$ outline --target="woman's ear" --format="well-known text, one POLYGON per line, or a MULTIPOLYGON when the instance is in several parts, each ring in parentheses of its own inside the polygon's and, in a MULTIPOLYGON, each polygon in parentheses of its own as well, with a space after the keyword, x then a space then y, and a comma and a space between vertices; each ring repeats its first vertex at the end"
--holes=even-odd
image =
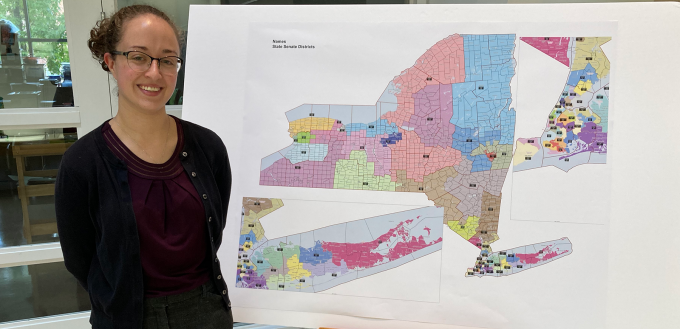
POLYGON ((115 63, 113 55, 109 53, 105 53, 104 56, 104 61, 112 75, 116 78, 116 74, 114 66, 115 63))

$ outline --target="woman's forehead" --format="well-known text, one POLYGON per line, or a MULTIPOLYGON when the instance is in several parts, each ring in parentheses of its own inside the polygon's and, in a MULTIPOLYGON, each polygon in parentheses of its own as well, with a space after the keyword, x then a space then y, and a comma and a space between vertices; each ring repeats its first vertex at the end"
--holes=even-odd
POLYGON ((173 51, 177 51, 179 47, 175 33, 173 29, 168 22, 157 16, 150 14, 141 15, 131 19, 124 23, 120 44, 124 47, 142 47, 147 49, 161 48, 173 51))

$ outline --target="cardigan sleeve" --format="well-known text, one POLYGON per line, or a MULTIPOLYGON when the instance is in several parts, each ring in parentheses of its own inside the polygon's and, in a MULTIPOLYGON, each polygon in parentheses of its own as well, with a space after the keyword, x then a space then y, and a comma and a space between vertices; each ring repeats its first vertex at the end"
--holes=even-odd
MULTIPOLYGON (((62 161, 56 180, 55 193, 55 202, 57 226, 66 269, 71 272, 81 285, 88 291, 87 279, 93 257, 96 248, 95 241, 95 229, 89 214, 88 185, 72 172, 72 168, 62 161)), ((65 155, 63 160, 67 160, 65 155)))
MULTIPOLYGON (((219 163, 216 169, 215 177, 219 190, 220 194, 223 218, 221 218, 222 228, 226 227, 226 219, 230 196, 232 180, 231 171, 228 155, 226 148, 219 137, 218 139, 219 143, 220 157, 218 157, 219 163)), ((218 246, 221 245, 222 236, 222 232, 220 232, 217 243, 218 246)))

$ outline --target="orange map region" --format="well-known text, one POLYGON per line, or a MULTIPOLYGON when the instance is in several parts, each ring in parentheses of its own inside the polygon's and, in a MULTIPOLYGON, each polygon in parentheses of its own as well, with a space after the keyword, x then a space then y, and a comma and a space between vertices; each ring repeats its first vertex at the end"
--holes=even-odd
POLYGON ((427 85, 436 84, 449 84, 465 82, 464 38, 457 34, 454 34, 440 41, 428 50, 417 60, 415 65, 405 70, 393 80, 395 86, 401 91, 396 95, 398 103, 396 111, 387 113, 381 117, 390 123, 394 123, 398 126, 402 126, 404 122, 408 122, 410 118, 414 113, 414 101, 412 94, 418 92, 427 85))
POLYGON ((431 174, 445 167, 452 167, 458 164, 462 161, 462 156, 460 151, 452 148, 443 148, 439 146, 431 147, 426 147, 416 132, 399 129, 402 134, 403 141, 396 144, 390 144, 389 146, 392 151, 391 176, 393 181, 397 181, 397 171, 406 171, 406 178, 412 179, 416 182, 423 182, 424 176, 431 174))

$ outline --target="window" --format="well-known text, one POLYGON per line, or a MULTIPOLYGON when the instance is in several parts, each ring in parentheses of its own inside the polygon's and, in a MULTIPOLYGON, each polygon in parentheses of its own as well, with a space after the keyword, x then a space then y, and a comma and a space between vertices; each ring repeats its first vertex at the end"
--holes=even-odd
POLYGON ((30 244, 52 242, 58 241, 54 205, 54 186, 57 169, 61 160, 61 154, 77 139, 76 128, 51 128, 49 129, 24 129, 0 130, 0 248, 30 244))
POLYGON ((70 65, 68 46, 66 42, 66 27, 62 0, 5 0, 0 3, 0 108, 37 108, 74 106, 70 65))

